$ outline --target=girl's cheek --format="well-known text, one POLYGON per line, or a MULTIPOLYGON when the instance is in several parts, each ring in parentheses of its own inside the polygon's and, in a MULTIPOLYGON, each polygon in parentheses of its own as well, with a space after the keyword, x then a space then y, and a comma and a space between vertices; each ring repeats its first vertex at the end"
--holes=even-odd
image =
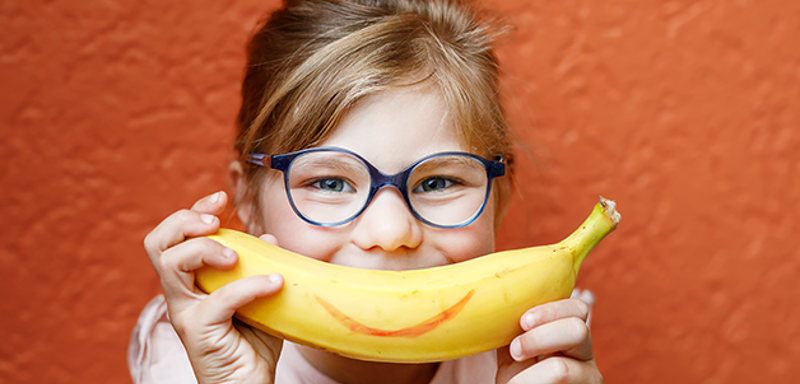
POLYGON ((453 232, 443 238, 447 240, 440 243, 439 248, 446 254, 448 259, 455 263, 459 263, 494 252, 495 246, 493 224, 493 219, 482 221, 480 219, 465 228, 454 230, 448 230, 453 232))
POLYGON ((332 241, 329 235, 325 233, 320 228, 312 227, 296 215, 289 202, 281 185, 272 184, 265 186, 261 201, 263 209, 261 219, 266 233, 276 237, 280 247, 306 256, 325 261, 328 260, 332 241))
POLYGON ((329 262, 334 254, 341 246, 341 237, 331 233, 324 228, 312 227, 294 214, 293 210, 282 208, 274 210, 271 214, 265 214, 265 226, 269 234, 273 235, 278 239, 278 243, 281 248, 309 257, 323 261, 329 262))
POLYGON ((462 247, 457 248, 449 255, 449 259, 456 263, 464 262, 477 257, 492 253, 494 250, 493 242, 474 242, 470 244, 465 242, 462 247))
POLYGON ((463 229, 469 231, 463 234, 463 238, 461 242, 462 248, 458 257, 453 257, 454 262, 462 262, 477 257, 489 254, 495 252, 495 239, 494 210, 492 206, 487 206, 482 215, 474 222, 463 229))
POLYGON ((342 236, 331 232, 324 228, 311 227, 303 221, 299 226, 292 228, 284 233, 284 237, 288 239, 287 244, 284 248, 293 252, 325 262, 331 262, 335 254, 342 248, 345 241, 342 236))

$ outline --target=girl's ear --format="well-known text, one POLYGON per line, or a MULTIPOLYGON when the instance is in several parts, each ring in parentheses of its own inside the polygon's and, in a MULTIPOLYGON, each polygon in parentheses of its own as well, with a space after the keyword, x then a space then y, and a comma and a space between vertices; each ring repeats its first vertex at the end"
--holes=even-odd
POLYGON ((233 199, 238 217, 249 233, 253 228, 253 220, 254 205, 247 190, 248 185, 246 181, 241 163, 234 159, 229 165, 228 170, 229 180, 233 194, 233 199))

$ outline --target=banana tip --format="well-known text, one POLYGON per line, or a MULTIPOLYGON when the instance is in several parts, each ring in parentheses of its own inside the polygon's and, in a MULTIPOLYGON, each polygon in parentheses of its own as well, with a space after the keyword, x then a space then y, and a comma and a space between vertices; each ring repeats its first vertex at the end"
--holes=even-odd
POLYGON ((621 215, 616 209, 616 202, 613 201, 600 196, 600 203, 604 209, 605 214, 613 221, 615 226, 618 225, 621 219, 621 215))

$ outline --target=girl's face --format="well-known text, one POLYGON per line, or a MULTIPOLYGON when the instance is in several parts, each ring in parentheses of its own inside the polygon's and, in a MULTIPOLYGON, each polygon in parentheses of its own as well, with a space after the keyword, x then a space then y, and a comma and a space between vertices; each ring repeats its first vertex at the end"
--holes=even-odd
MULTIPOLYGON (((335 227, 321 227, 308 224, 296 215, 289 204, 284 187, 282 175, 265 178, 264 193, 260 196, 263 215, 262 219, 264 232, 275 236, 280 246, 291 251, 331 263, 370 269, 399 270, 424 268, 460 262, 492 252, 494 248, 494 209, 491 197, 484 212, 471 224, 459 229, 437 229, 419 222, 412 214, 399 191, 393 187, 383 187, 362 214, 351 222, 335 227)), ((366 98, 351 109, 331 136, 318 145, 344 148, 360 155, 386 174, 395 174, 426 155, 447 151, 467 151, 458 139, 454 125, 438 93, 433 88, 421 86, 384 91, 366 98)))

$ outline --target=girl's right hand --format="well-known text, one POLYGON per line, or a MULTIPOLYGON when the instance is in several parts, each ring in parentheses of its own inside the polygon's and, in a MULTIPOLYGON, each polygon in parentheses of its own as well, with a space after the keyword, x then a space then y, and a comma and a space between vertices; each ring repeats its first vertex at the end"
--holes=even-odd
POLYGON ((210 294, 206 294, 195 286, 195 270, 205 265, 222 270, 233 268, 238 261, 238 255, 232 250, 213 240, 199 236, 214 234, 219 228, 220 222, 217 216, 227 205, 227 195, 222 191, 198 200, 191 209, 178 211, 161 222, 145 239, 145 248, 156 271, 159 275, 167 303, 170 320, 186 349, 199 383, 273 383, 276 364, 283 341, 250 327, 233 319, 235 310, 255 299, 273 294, 281 289, 283 281, 281 275, 254 276, 235 281, 210 294))

